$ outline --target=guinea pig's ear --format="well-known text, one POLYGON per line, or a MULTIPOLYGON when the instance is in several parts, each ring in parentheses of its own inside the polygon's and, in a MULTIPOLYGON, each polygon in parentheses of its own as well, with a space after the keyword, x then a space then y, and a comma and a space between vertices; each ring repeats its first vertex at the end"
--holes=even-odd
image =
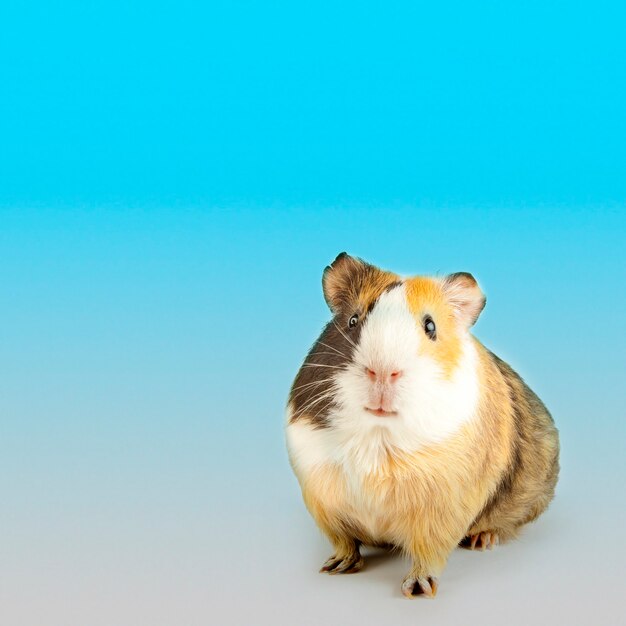
POLYGON ((366 264, 359 259, 352 257, 345 252, 341 252, 330 265, 326 267, 323 273, 322 282, 324 297, 329 307, 334 314, 338 313, 341 309, 343 304, 348 302, 355 277, 366 268, 366 264))
POLYGON ((477 282, 471 274, 464 272, 458 272, 447 276, 443 279, 442 284, 444 292, 454 309, 457 316, 461 323, 467 327, 471 326, 476 322, 486 303, 486 299, 477 282))

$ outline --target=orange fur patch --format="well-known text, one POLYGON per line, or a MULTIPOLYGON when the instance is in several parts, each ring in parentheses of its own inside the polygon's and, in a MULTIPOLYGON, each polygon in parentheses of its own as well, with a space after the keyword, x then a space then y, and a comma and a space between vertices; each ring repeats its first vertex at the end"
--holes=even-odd
POLYGON ((362 286, 360 292, 354 295, 356 299, 357 308, 363 311, 367 311, 373 302, 377 300, 386 289, 394 283, 400 280, 398 275, 384 271, 379 271, 368 279, 362 286))
POLYGON ((461 346, 458 325, 452 306, 448 303, 442 288, 438 281, 425 277, 416 277, 405 280, 407 298, 410 311, 415 316, 417 325, 422 330, 424 315, 430 315, 435 322, 437 338, 434 342, 427 339, 422 342, 422 353, 436 360, 442 368, 446 377, 450 377, 458 364, 461 354, 461 346))

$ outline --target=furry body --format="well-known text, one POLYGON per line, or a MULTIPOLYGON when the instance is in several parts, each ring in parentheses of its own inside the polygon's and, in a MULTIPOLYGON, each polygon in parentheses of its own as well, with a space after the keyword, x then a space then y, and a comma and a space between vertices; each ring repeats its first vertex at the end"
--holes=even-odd
POLYGON ((403 280, 354 259, 339 256, 333 283, 324 287, 333 309, 333 295, 342 294, 335 316, 309 354, 293 386, 288 408, 287 439, 291 464, 300 483, 307 508, 336 551, 325 567, 333 571, 355 571, 362 566, 358 545, 396 545, 413 558, 413 566, 402 587, 406 595, 433 594, 450 552, 466 537, 490 532, 505 540, 514 537, 522 525, 535 519, 552 500, 558 475, 558 433, 546 408, 515 372, 466 332, 483 306, 466 274, 453 279, 471 290, 471 303, 462 301, 458 284, 447 285, 436 279, 419 278, 403 280), (374 384, 363 375, 363 367, 368 372, 398 369, 403 378, 374 384), (347 333, 345 317, 354 310, 367 311, 359 335, 347 333), (419 330, 424 315, 437 321, 437 338, 430 340, 419 330), (374 398, 384 416, 376 417, 368 406, 374 398), (384 411, 385 402, 394 410, 384 411))

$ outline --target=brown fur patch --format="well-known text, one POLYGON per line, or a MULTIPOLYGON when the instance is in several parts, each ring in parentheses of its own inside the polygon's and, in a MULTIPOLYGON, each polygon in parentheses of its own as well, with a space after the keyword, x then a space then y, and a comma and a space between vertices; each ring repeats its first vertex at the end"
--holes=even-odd
POLYGON ((335 314, 307 355, 292 386, 289 399, 292 409, 291 421, 295 422, 305 416, 318 428, 328 426, 327 418, 329 411, 333 404, 333 374, 350 363, 365 319, 382 293, 399 283, 398 275, 382 271, 371 265, 344 254, 339 256, 332 265, 325 271, 323 281, 326 298, 335 314), (349 327, 349 320, 355 314, 359 315, 359 321, 355 327, 349 327))
POLYGON ((348 311, 357 312, 365 312, 388 286, 398 281, 399 277, 393 273, 382 270, 357 258, 341 253, 332 264, 325 269, 322 281, 324 296, 332 312, 338 314, 348 311))

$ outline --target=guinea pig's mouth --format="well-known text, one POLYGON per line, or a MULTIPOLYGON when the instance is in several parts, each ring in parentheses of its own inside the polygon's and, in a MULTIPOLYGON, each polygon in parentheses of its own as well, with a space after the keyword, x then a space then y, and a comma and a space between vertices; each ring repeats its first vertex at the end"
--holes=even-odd
POLYGON ((366 411, 376 416, 381 417, 392 417, 397 416, 398 412, 396 411, 387 411, 381 408, 373 409, 369 407, 364 407, 366 411))

